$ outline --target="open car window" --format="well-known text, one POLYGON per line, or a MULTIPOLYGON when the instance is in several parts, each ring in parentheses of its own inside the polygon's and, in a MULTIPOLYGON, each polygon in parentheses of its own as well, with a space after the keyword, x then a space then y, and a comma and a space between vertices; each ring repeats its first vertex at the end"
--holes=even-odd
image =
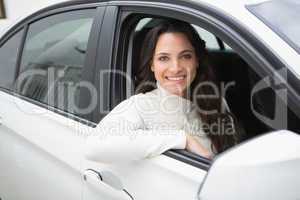
MULTIPOLYGON (((268 77, 260 77, 260 75, 256 73, 252 66, 247 63, 237 52, 220 39, 225 49, 221 50, 215 35, 199 26, 192 24, 200 36, 206 43, 206 48, 209 54, 209 64, 214 70, 218 81, 225 87, 224 96, 228 104, 230 109, 240 123, 244 131, 241 140, 249 139, 261 134, 278 129, 289 129, 298 133, 299 128, 295 122, 298 120, 297 118, 289 108, 287 109, 285 114, 276 113, 278 107, 289 107, 288 106, 286 101, 281 101, 278 95, 281 91, 276 91, 272 89, 270 85, 262 90, 258 90, 254 88, 268 77), (285 115, 285 119, 286 123, 276 123, 276 120, 284 115, 285 115)), ((162 18, 150 18, 144 17, 137 24, 134 31, 135 38, 133 46, 133 59, 131 68, 133 68, 133 75, 134 77, 135 68, 139 67, 135 61, 140 50, 140 46, 148 30, 155 26, 162 18)), ((271 80, 276 77, 269 77, 271 80)))

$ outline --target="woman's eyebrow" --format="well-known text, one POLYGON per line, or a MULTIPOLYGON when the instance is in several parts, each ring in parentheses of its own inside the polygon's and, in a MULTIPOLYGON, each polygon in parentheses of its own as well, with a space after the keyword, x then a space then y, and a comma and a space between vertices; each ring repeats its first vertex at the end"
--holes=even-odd
MULTIPOLYGON (((182 51, 178 54, 189 53, 193 53, 194 51, 195 50, 187 49, 182 51)), ((170 53, 163 52, 159 52, 154 55, 170 55, 170 53)))
POLYGON ((158 52, 158 53, 154 55, 171 55, 169 53, 163 52, 158 52))
POLYGON ((180 54, 187 53, 193 53, 195 51, 193 50, 187 49, 182 51, 181 50, 180 54))

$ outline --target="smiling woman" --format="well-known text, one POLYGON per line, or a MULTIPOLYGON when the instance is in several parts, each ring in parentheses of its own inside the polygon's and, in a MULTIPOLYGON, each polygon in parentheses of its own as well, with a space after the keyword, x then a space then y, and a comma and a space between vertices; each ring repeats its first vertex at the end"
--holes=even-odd
POLYGON ((93 136, 88 138, 86 155, 88 159, 101 162, 114 162, 138 160, 157 156, 170 149, 184 149, 196 155, 211 159, 216 154, 221 152, 237 143, 237 136, 231 115, 225 100, 221 97, 214 99, 192 98, 196 95, 211 95, 212 90, 202 89, 201 84, 215 85, 215 79, 211 67, 205 64, 207 53, 204 42, 196 31, 189 23, 173 19, 166 19, 161 21, 147 33, 142 44, 139 60, 140 70, 136 79, 137 83, 136 94, 118 104, 98 125, 93 136), (231 124, 230 131, 224 130, 210 130, 218 120, 225 121, 231 124), (224 111, 220 108, 224 106, 224 111), (152 87, 149 91, 148 86, 152 87), (212 109, 216 111, 211 113, 212 109))
POLYGON ((3 0, 0 0, 0 19, 3 18, 7 17, 5 15, 5 9, 3 0))

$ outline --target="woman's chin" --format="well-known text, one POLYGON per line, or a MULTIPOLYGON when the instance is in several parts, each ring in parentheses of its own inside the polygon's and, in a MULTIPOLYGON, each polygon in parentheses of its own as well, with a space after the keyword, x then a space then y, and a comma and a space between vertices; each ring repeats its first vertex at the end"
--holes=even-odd
POLYGON ((186 91, 186 87, 178 86, 180 85, 176 85, 174 86, 170 87, 172 86, 170 86, 166 88, 168 92, 174 95, 181 96, 185 96, 186 91))

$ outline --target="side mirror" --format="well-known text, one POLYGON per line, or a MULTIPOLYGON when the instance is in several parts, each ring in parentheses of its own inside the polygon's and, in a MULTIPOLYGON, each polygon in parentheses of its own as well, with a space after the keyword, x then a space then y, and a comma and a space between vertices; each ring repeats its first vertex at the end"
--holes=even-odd
POLYGON ((293 200, 300 199, 300 136, 292 132, 285 130, 281 130, 263 135, 241 144, 219 155, 213 163, 204 181, 199 190, 198 199, 203 200, 222 200, 226 199, 235 200, 264 200, 268 199, 277 200, 293 200))

